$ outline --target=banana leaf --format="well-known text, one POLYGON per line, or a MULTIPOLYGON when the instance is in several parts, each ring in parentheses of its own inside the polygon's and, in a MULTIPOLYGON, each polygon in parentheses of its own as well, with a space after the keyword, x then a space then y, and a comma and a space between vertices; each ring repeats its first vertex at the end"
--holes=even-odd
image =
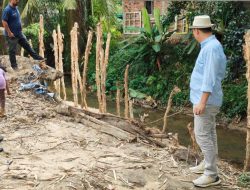
POLYGON ((163 32, 163 28, 160 20, 160 11, 157 7, 155 10, 154 8, 154 13, 155 23, 160 34, 164 33, 163 32))
POLYGON ((143 7, 142 11, 142 15, 144 27, 146 33, 150 34, 151 37, 152 35, 152 29, 150 21, 150 18, 148 13, 145 7, 144 9, 143 7))

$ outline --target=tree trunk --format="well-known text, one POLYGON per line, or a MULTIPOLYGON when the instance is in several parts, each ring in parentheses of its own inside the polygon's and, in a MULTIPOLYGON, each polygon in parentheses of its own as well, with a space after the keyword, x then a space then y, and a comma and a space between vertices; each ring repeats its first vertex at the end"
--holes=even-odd
POLYGON ((245 162, 244 171, 250 171, 250 31, 249 29, 245 35, 245 38, 244 53, 245 58, 247 66, 247 71, 246 76, 248 83, 248 89, 247 94, 248 98, 247 119, 247 130, 246 147, 246 158, 245 162))

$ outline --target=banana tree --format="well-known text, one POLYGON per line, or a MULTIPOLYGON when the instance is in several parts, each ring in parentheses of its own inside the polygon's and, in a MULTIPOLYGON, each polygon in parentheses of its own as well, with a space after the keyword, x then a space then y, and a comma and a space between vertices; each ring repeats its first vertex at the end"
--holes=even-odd
POLYGON ((141 38, 143 38, 145 39, 145 43, 149 45, 152 49, 153 50, 155 55, 155 59, 157 66, 160 71, 161 67, 161 60, 162 48, 173 32, 169 32, 168 29, 168 27, 163 28, 163 25, 160 18, 160 10, 155 8, 154 13, 155 25, 152 26, 150 21, 150 17, 146 9, 147 8, 143 8, 142 13, 142 15, 144 27, 142 30, 141 38))

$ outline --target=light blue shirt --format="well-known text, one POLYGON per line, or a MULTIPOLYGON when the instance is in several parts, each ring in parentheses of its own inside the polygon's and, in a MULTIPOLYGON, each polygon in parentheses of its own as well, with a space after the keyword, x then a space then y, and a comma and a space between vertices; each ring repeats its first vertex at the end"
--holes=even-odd
POLYGON ((221 83, 225 75, 226 65, 226 57, 224 53, 223 48, 219 41, 218 41, 214 35, 212 35, 200 43, 201 49, 197 59, 191 76, 190 87, 190 100, 193 104, 197 104, 200 102, 203 92, 209 92, 211 93, 206 104, 211 105, 222 106, 223 95, 221 83))

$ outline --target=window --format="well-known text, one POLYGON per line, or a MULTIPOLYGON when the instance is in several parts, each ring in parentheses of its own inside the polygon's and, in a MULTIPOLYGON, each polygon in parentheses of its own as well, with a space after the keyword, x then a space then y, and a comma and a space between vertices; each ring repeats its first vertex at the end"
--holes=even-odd
POLYGON ((124 34, 140 34, 141 29, 142 25, 141 16, 141 12, 128 12, 124 13, 124 34))
POLYGON ((153 7, 154 9, 153 2, 154 4, 153 0, 147 0, 149 1, 145 1, 145 7, 147 10, 148 14, 153 14, 153 7))
POLYGON ((184 34, 188 32, 188 24, 187 20, 185 16, 177 15, 175 17, 174 30, 176 30, 176 33, 180 34, 184 34))

